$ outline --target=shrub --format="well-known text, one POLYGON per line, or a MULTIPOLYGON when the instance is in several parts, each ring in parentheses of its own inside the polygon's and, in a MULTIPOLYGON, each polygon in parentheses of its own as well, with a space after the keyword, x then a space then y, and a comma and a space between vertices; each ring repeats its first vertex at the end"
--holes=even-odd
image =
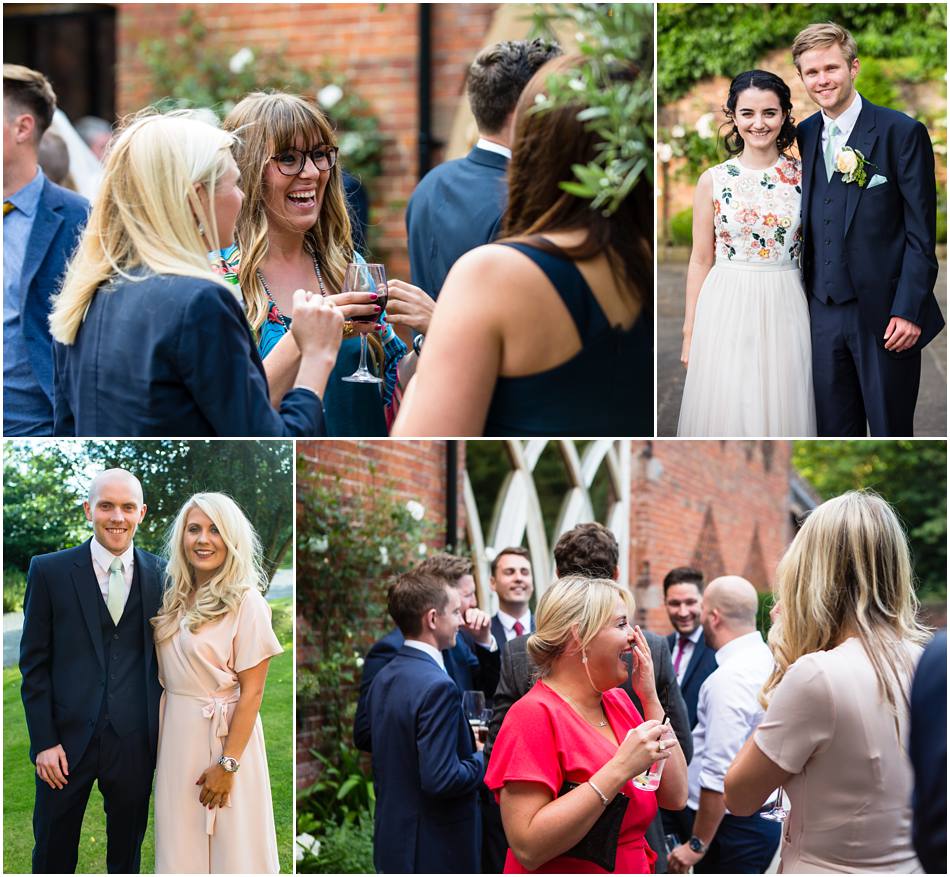
POLYGON ((691 207, 683 210, 675 214, 670 221, 670 241, 675 246, 692 246, 692 234, 693 212, 691 207))
POLYGON ((320 845, 316 856, 309 852, 305 852, 302 859, 296 863, 296 873, 326 873, 337 874, 374 872, 373 851, 373 819, 364 816, 354 823, 334 827, 317 839, 320 845))
POLYGON ((15 567, 9 566, 4 568, 3 575, 3 613, 22 611, 26 587, 26 576, 21 570, 15 567))

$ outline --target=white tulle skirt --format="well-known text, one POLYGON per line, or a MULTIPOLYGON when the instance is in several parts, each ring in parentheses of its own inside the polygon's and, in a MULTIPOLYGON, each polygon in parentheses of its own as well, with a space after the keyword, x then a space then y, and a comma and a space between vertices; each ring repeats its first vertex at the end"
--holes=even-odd
POLYGON ((811 364, 811 348, 808 306, 797 266, 781 266, 717 262, 708 274, 698 298, 677 435, 691 437, 795 437, 816 435, 816 421, 811 364))

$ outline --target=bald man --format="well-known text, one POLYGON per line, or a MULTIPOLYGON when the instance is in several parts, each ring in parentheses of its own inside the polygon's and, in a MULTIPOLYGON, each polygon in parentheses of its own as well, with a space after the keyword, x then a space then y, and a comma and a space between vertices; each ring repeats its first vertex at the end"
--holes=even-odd
POLYGON ((79 546, 32 558, 28 573, 20 651, 21 689, 36 776, 32 873, 74 873, 83 816, 93 782, 98 782, 106 812, 106 866, 109 873, 138 873, 157 749, 160 689, 150 619, 159 611, 165 567, 159 558, 133 546, 134 533, 147 512, 139 479, 123 469, 100 472, 92 481, 83 509, 94 535, 79 546))
POLYGON ((695 873, 765 873, 780 841, 781 823, 762 819, 759 814, 741 818, 727 812, 723 799, 723 780, 727 769, 764 714, 757 697, 773 666, 772 654, 756 627, 758 595, 753 585, 739 576, 723 576, 712 581, 705 589, 700 619, 708 645, 716 650, 717 667, 706 679, 699 692, 696 725, 693 732, 694 754, 689 767, 689 792, 686 816, 692 832, 669 854, 668 869, 671 873, 686 873, 691 866, 695 873))

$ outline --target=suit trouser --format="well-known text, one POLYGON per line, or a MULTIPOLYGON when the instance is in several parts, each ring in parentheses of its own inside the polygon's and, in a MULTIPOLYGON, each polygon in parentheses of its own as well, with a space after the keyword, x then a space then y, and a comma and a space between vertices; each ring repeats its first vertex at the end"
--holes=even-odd
POLYGON ((495 799, 495 795, 483 782, 479 791, 481 807, 482 836, 481 871, 486 874, 499 874, 503 873, 508 848, 508 844, 501 819, 500 808, 495 799))
POLYGON ((914 415, 920 382, 921 358, 920 351, 897 358, 886 352, 862 322, 857 300, 840 304, 829 304, 811 296, 809 302, 811 329, 813 374, 818 435, 832 437, 865 437, 868 427, 872 436, 912 436, 914 415))
POLYGON ((69 765, 68 783, 61 789, 52 789, 37 776, 33 823, 35 842, 32 861, 32 873, 74 873, 77 865, 78 849, 84 813, 93 784, 96 780, 104 800, 107 842, 106 861, 108 873, 139 873, 141 847, 148 820, 149 802, 154 765, 146 729, 119 737, 110 725, 105 725, 92 739, 78 763, 69 765))
MULTIPOLYGON (((764 874, 775 854, 781 839, 782 823, 764 819, 757 813, 747 817, 739 817, 728 813, 724 816, 704 856, 693 868, 694 873, 719 874, 737 873, 764 874)), ((683 813, 689 817, 691 835, 696 811, 687 808, 683 813)))

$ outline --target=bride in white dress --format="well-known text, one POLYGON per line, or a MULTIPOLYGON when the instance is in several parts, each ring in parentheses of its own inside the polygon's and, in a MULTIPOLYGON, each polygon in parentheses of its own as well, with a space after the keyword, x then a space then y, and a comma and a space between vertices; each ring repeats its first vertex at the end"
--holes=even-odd
POLYGON ((699 437, 812 436, 816 433, 808 307, 799 271, 801 246, 801 163, 786 152, 795 139, 790 90, 777 75, 755 69, 738 75, 731 84, 726 109, 733 127, 725 142, 731 159, 702 173, 694 197, 693 246, 688 269, 681 359, 687 370, 677 435, 699 437))

